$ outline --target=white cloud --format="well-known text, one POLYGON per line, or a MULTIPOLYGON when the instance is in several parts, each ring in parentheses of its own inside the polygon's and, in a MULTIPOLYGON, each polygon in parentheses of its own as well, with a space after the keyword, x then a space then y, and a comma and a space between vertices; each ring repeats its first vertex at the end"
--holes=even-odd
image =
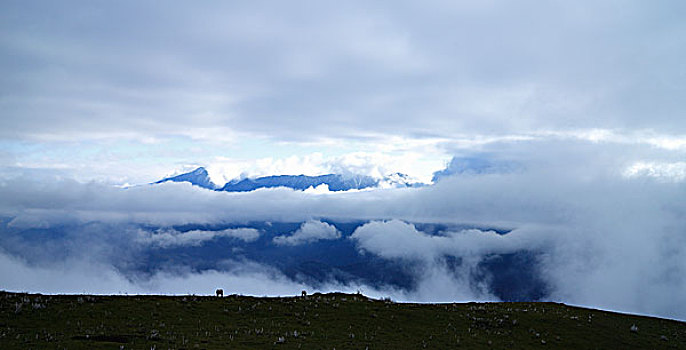
POLYGON ((419 293, 388 288, 381 290, 362 284, 345 285, 337 283, 328 283, 315 287, 293 281, 272 268, 248 261, 240 262, 226 270, 209 270, 193 273, 181 270, 158 272, 146 278, 124 276, 110 265, 97 261, 71 259, 60 263, 51 263, 46 266, 37 266, 8 255, 0 251, 0 272, 4 290, 22 292, 50 294, 121 294, 214 295, 215 288, 223 288, 225 293, 260 296, 298 296, 303 289, 311 293, 338 291, 349 293, 361 291, 367 296, 375 298, 391 297, 396 301, 427 301, 433 298, 437 301, 454 301, 458 295, 461 300, 477 300, 474 295, 464 293, 460 286, 449 292, 438 294, 432 292, 432 287, 444 288, 448 285, 441 283, 444 276, 439 275, 428 278, 425 286, 419 293))
POLYGON ((235 238, 247 242, 252 242, 258 239, 261 233, 258 230, 251 228, 238 228, 234 229, 228 229, 216 231, 193 230, 184 232, 180 232, 173 229, 161 230, 154 232, 140 230, 138 240, 141 242, 158 246, 164 248, 175 246, 198 246, 217 238, 226 237, 235 238))
POLYGON ((386 258, 396 258, 429 259, 435 257, 436 246, 441 244, 441 237, 434 238, 423 235, 416 230, 412 224, 407 224, 398 220, 392 220, 388 222, 381 222, 377 221, 366 224, 356 230, 351 237, 357 241, 358 245, 361 249, 368 250, 386 258))
POLYGON ((359 249, 370 252, 389 259, 395 259, 399 258, 431 261, 447 255, 458 257, 480 256, 496 253, 502 254, 516 252, 520 250, 538 250, 544 248, 549 242, 550 238, 543 234, 541 229, 523 228, 512 231, 506 235, 501 235, 493 231, 485 231, 474 229, 442 232, 437 235, 430 235, 416 229, 414 225, 398 220, 372 221, 356 229, 351 238, 355 240, 359 249))
POLYGON ((333 192, 329 190, 329 186, 326 184, 322 184, 317 186, 316 187, 312 186, 304 190, 304 193, 313 194, 329 194, 333 192))
POLYGON ((683 182, 686 178, 686 162, 674 162, 670 163, 662 162, 636 162, 625 169, 624 176, 631 178, 632 177, 649 177, 664 181, 683 182))
POLYGON ((299 229, 289 236, 288 235, 278 236, 274 237, 273 242, 278 245, 288 245, 293 246, 311 243, 321 240, 333 240, 341 238, 341 233, 336 228, 336 227, 330 224, 316 220, 308 220, 301 225, 299 229))
POLYGON ((222 157, 217 158, 207 167, 211 177, 219 179, 219 183, 223 184, 234 179, 244 177, 255 177, 275 175, 299 175, 303 174, 312 176, 325 174, 330 172, 324 164, 324 158, 321 153, 315 152, 315 153, 299 156, 290 156, 282 158, 269 157, 253 159, 234 159, 222 157))
POLYGON ((524 228, 515 230, 503 236, 493 231, 484 231, 476 229, 468 229, 457 231, 446 231, 431 235, 416 229, 415 225, 398 220, 389 221, 373 221, 357 228, 351 237, 359 250, 367 254, 373 254, 388 259, 402 259, 410 263, 419 282, 417 288, 413 292, 413 298, 424 301, 475 300, 499 300, 489 289, 487 281, 475 277, 481 272, 479 265, 486 256, 493 254, 510 254, 524 251, 535 252, 547 252, 554 240, 549 237, 550 232, 541 228, 524 228), (460 258, 461 263, 457 266, 448 267, 446 256, 460 258))
POLYGON ((424 140, 424 142, 414 142, 410 140, 399 138, 392 138, 385 140, 380 140, 375 144, 368 146, 380 148, 375 152, 352 152, 328 159, 326 163, 331 172, 342 174, 358 174, 381 178, 392 173, 403 173, 415 178, 420 182, 429 183, 433 172, 440 169, 449 158, 445 151, 438 147, 439 143, 446 140, 424 140))
MULTIPOLYGON (((209 161, 207 168, 211 178, 217 183, 223 184, 234 179, 244 177, 255 177, 275 175, 306 175, 313 176, 333 173, 345 175, 349 174, 370 176, 376 178, 382 178, 390 174, 399 172, 411 176, 419 181, 429 183, 433 172, 442 168, 450 156, 438 147, 439 143, 446 140, 433 140, 413 143, 409 140, 390 139, 359 144, 359 148, 366 148, 371 150, 350 152, 334 155, 324 155, 321 151, 297 156, 293 155, 282 158, 271 157, 252 159, 238 159, 219 157, 209 161), (393 148, 387 145, 400 142, 404 147, 393 148)), ((280 145, 272 145, 278 148, 280 145)), ((189 169, 193 167, 184 167, 189 169)))
POLYGON ((48 267, 32 266, 26 262, 0 252, 0 276, 2 276, 3 288, 10 291, 49 293, 78 293, 111 294, 121 292, 143 292, 137 288, 132 288, 132 284, 112 267, 96 261, 67 261, 60 264, 52 264, 48 267))
POLYGON ((59 263, 52 263, 48 266, 33 266, 25 262, 0 252, 0 276, 2 276, 3 290, 45 293, 127 294, 185 294, 212 295, 216 288, 223 288, 228 292, 240 294, 277 296, 278 295, 296 295, 307 286, 290 280, 273 269, 253 263, 243 263, 239 267, 225 271, 210 270, 197 273, 191 273, 187 271, 166 271, 158 272, 146 279, 132 278, 123 275, 111 266, 100 261, 82 260, 69 260, 59 263))

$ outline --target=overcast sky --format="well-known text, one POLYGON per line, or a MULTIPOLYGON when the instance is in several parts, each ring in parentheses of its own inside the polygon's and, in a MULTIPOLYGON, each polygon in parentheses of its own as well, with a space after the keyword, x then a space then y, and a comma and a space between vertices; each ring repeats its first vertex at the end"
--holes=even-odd
MULTIPOLYGON (((237 220, 284 220, 303 223, 299 231, 276 238, 274 244, 291 247, 322 239, 340 239, 340 231, 318 219, 324 217, 371 220, 352 237, 360 247, 382 257, 425 257, 430 274, 406 300, 490 299, 490 295, 462 289, 464 280, 453 280, 441 266, 431 266, 431 257, 446 254, 506 253, 534 245, 546 247, 545 279, 552 289, 552 300, 686 319, 686 233, 686 20, 686 1, 649 1, 275 1, 4 1, 0 3, 0 221, 7 229, 49 229, 54 225, 107 224, 102 245, 130 238, 130 225, 212 224, 237 220), (119 188, 112 185, 148 183, 195 166, 206 166, 218 185, 240 175, 351 173, 378 176, 400 171, 427 183, 437 171, 447 175, 432 187, 330 194, 275 189, 239 194, 213 192, 181 184, 119 188), (511 228, 513 233, 502 237, 474 232, 435 239, 411 226, 412 221, 473 223, 511 228), (450 176, 450 172, 473 163, 483 169, 450 176)), ((0 246, 0 284, 19 290, 73 292, 93 282, 80 276, 100 276, 99 292, 186 292, 174 288, 179 280, 211 290, 217 271, 181 276, 157 275, 144 286, 119 275, 102 250, 89 248, 95 238, 85 229, 73 233, 75 254, 59 264, 43 265, 29 257, 14 256, 0 246)), ((298 291, 302 286, 271 270, 248 263, 240 272, 221 275, 237 283, 247 280, 243 293, 270 294, 298 291)), ((162 236, 143 235, 134 241, 167 246, 205 243, 219 236, 251 241, 260 234, 252 230, 194 231, 187 237, 169 228, 162 236)))
POLYGON ((283 159, 298 163, 315 153, 323 159, 303 169, 312 172, 331 170, 324 164, 353 153, 394 172, 399 158, 416 160, 401 170, 424 179, 447 163, 457 148, 465 153, 495 140, 579 137, 596 141, 646 142, 647 138, 685 149, 686 41, 686 5, 681 1, 547 1, 487 1, 267 2, 233 2, 63 1, 3 1, 0 7, 0 159, 5 167, 58 169, 86 181, 94 179, 114 183, 150 181, 195 165, 215 165, 214 174, 239 175, 239 168, 251 168, 256 175, 271 172, 293 173, 283 159))

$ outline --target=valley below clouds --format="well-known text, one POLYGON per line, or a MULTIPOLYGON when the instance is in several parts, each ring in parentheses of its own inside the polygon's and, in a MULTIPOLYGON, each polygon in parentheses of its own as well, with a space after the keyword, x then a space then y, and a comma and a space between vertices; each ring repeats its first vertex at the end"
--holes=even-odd
POLYGON ((683 226, 686 193, 682 182, 642 175, 631 177, 621 171, 622 158, 612 156, 612 147, 596 145, 580 158, 571 157, 557 141, 544 144, 552 151, 520 156, 532 145, 525 145, 508 156, 518 165, 515 171, 465 171, 452 174, 429 186, 417 188, 391 188, 314 194, 282 187, 235 193, 209 190, 181 182, 119 188, 97 183, 83 183, 65 179, 41 183, 25 177, 5 178, 0 184, 2 284, 7 290, 58 293, 113 293, 209 294, 220 286, 233 293, 257 295, 296 295, 300 290, 317 291, 341 290, 404 301, 435 302, 482 300, 549 300, 675 318, 686 318, 686 279, 686 239, 683 226))

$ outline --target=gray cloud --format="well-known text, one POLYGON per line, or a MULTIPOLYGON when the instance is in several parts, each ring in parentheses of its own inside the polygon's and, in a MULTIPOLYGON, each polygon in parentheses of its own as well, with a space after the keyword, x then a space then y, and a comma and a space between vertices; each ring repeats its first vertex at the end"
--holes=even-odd
POLYGON ((686 126, 682 121, 684 68, 679 58, 683 57, 684 5, 679 2, 644 3, 639 1, 578 3, 495 2, 479 5, 441 1, 418 4, 407 2, 292 3, 284 4, 207 2, 201 5, 173 2, 162 6, 149 2, 96 3, 87 1, 33 3, 7 1, 2 4, 0 27, 3 119, 0 136, 7 139, 65 140, 129 136, 142 138, 184 135, 196 138, 221 139, 229 132, 244 132, 291 140, 318 137, 365 137, 382 134, 412 136, 468 134, 504 134, 545 130, 600 128, 625 130, 650 129, 665 133, 684 133, 686 126))

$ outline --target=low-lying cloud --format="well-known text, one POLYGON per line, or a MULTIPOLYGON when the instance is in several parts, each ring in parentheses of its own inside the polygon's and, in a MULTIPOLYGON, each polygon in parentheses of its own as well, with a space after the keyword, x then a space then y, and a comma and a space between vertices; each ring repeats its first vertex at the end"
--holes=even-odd
POLYGON ((238 228, 236 229, 228 229, 216 231, 194 230, 184 232, 180 232, 174 229, 160 230, 153 232, 145 231, 141 231, 139 241, 145 243, 165 248, 175 246, 198 246, 216 238, 226 237, 233 238, 246 242, 252 242, 258 239, 260 235, 259 231, 253 228, 238 228))
POLYGON ((469 229, 458 231, 447 231, 433 236, 416 229, 415 225, 398 220, 389 221, 374 221, 366 224, 356 229, 351 238, 355 240, 359 249, 370 252, 389 259, 432 260, 446 255, 458 257, 477 256, 499 253, 499 254, 510 253, 526 249, 535 250, 542 249, 548 240, 545 234, 536 229, 517 229, 504 236, 491 230, 484 231, 476 229, 469 229))
POLYGON ((159 272, 144 280, 127 277, 111 266, 97 261, 79 260, 71 260, 47 266, 35 266, 16 258, 0 253, 0 273, 3 277, 3 289, 9 290, 46 293, 139 294, 197 294, 202 295, 211 294, 217 288, 224 288, 232 293, 254 295, 295 295, 308 286, 291 280, 272 269, 257 264, 245 263, 238 269, 224 271, 210 270, 195 272, 177 270, 159 272))
POLYGON ((316 220, 309 220, 302 224, 300 228, 291 235, 286 235, 274 237, 273 242, 278 245, 288 245, 293 246, 311 243, 321 240, 333 240, 341 238, 341 233, 336 228, 336 227, 330 224, 316 220))
MULTIPOLYGON (((683 181, 663 181, 649 175, 625 176, 624 169, 642 159, 654 162, 675 162, 680 153, 658 155, 654 149, 598 143, 564 143, 510 144, 498 156, 523 165, 518 171, 506 173, 454 174, 429 187, 313 195, 281 188, 242 193, 213 192, 178 183, 120 189, 94 183, 85 184, 67 180, 48 182, 19 177, 4 179, 0 183, 0 217, 4 238, 1 243, 6 263, 26 272, 27 279, 5 267, 0 278, 4 288, 52 291, 58 280, 41 279, 47 266, 46 255, 21 255, 24 247, 10 238, 36 227, 43 229, 62 229, 69 238, 59 260, 63 264, 72 261, 94 261, 93 268, 102 268, 104 277, 122 263, 136 263, 135 249, 120 262, 108 246, 119 239, 125 244, 139 235, 135 228, 143 224, 161 227, 189 224, 207 225, 228 222, 304 222, 292 235, 279 236, 274 242, 279 250, 325 238, 336 239, 340 236, 330 224, 312 218, 366 221, 352 236, 357 248, 385 259, 403 259, 415 262, 409 265, 423 276, 412 291, 389 290, 388 294, 398 299, 419 301, 494 300, 493 294, 473 276, 480 260, 490 254, 505 254, 521 249, 535 249, 540 252, 540 273, 550 291, 546 299, 624 311, 686 319, 686 237, 684 230, 686 188, 683 181), (450 230, 431 234, 408 222, 468 224, 485 230, 450 230), (463 271, 451 271, 441 256, 455 256, 464 259, 463 271), (505 235, 489 232, 489 228, 503 228, 511 232, 505 235)), ((183 234, 171 233, 155 238, 170 244, 208 244, 218 234, 199 231, 183 238, 183 234)), ((129 290, 136 291, 146 280, 129 280, 129 290)), ((116 286, 104 283, 101 292, 117 292, 116 286)), ((176 281, 173 276, 158 274, 153 279, 176 281)), ((241 231, 244 240, 252 239, 255 233, 241 231)), ((225 235, 233 238, 238 232, 231 231, 225 235)), ((291 286, 285 277, 283 286, 291 286)))

